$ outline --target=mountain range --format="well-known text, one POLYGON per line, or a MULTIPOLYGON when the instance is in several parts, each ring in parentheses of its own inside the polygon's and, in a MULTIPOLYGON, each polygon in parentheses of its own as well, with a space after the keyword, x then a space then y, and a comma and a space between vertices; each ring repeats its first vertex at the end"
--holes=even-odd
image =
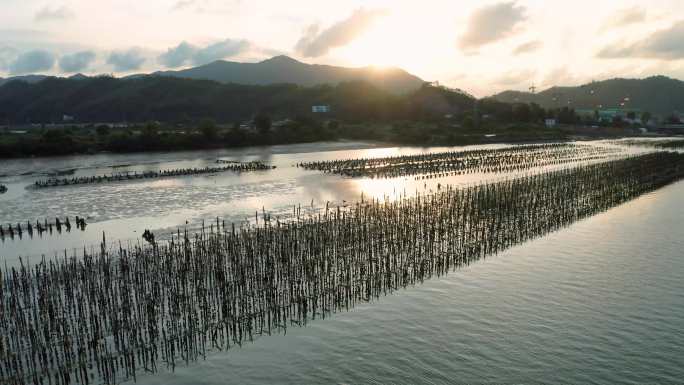
MULTIPOLYGON (((383 90, 398 94, 402 94, 417 90, 425 83, 422 79, 398 68, 377 68, 371 67, 353 68, 303 63, 287 56, 277 56, 270 59, 255 63, 243 63, 220 60, 208 64, 186 69, 173 71, 159 71, 149 74, 137 74, 124 77, 124 79, 140 78, 146 76, 158 76, 182 78, 201 80, 210 80, 225 84, 260 85, 283 84, 294 84, 308 87, 326 84, 333 85, 350 81, 366 81, 383 90)), ((24 75, 4 79, 0 78, 0 86, 12 80, 21 80, 28 83, 35 83, 49 77, 45 75, 24 75)), ((81 79, 87 76, 80 74, 68 77, 72 79, 81 79)))
POLYGON ((16 80, 32 84, 43 80, 49 77, 50 76, 44 75, 19 75, 21 76, 17 76, 6 78, 0 78, 0 86, 2 86, 8 82, 16 80))
POLYGON ((328 119, 340 119, 359 122, 397 120, 416 120, 469 110, 474 106, 474 98, 462 92, 434 86, 425 83, 415 91, 400 95, 382 89, 366 81, 352 81, 331 85, 305 87, 293 84, 248 85, 166 76, 145 76, 124 79, 107 76, 66 78, 50 77, 38 82, 12 81, 0 86, 0 124, 63 123, 65 114, 72 117, 74 122, 137 122, 156 121, 178 123, 190 123, 209 118, 222 123, 233 123, 250 119, 260 113, 279 119, 309 115, 315 105, 330 105, 332 110, 321 117, 328 119))
POLYGON ((423 84, 423 80, 399 68, 376 68, 372 67, 352 68, 304 63, 283 55, 256 63, 242 63, 221 60, 197 67, 175 71, 157 71, 153 75, 217 81, 223 83, 231 83, 251 85, 263 85, 289 83, 304 86, 314 86, 322 84, 336 84, 349 81, 366 81, 382 89, 395 93, 404 93, 416 90, 423 84))
POLYGON ((553 108, 568 107, 576 109, 596 109, 619 108, 647 111, 653 114, 664 116, 677 112, 684 112, 684 82, 664 76, 655 76, 642 79, 627 79, 619 78, 594 82, 574 87, 553 87, 537 93, 513 91, 506 91, 492 96, 491 98, 504 102, 513 103, 536 103, 545 108, 553 108))
MULTIPOLYGON (((173 71, 159 71, 148 74, 138 74, 125 77, 119 80, 158 79, 185 79, 217 82, 224 85, 264 86, 288 84, 309 87, 327 84, 333 86, 352 81, 362 81, 371 84, 381 90, 395 94, 408 94, 420 89, 425 82, 418 77, 398 68, 387 68, 381 69, 372 67, 352 68, 302 63, 287 56, 278 56, 256 63, 240 63, 221 60, 197 67, 173 71)), ((509 103, 536 103, 545 108, 569 107, 576 109, 592 109, 621 108, 647 111, 653 114, 664 116, 680 111, 684 112, 684 82, 663 76, 655 76, 643 79, 627 79, 619 78, 595 82, 573 87, 552 87, 537 93, 514 91, 506 91, 492 96, 488 99, 509 103)), ((19 80, 28 84, 37 84, 50 76, 33 74, 0 79, 0 88, 13 80, 19 80)), ((71 80, 82 80, 90 78, 82 74, 76 74, 67 78, 71 80)), ((202 82, 207 89, 206 94, 212 93, 215 87, 202 82)), ((167 83, 147 83, 167 86, 167 83)))

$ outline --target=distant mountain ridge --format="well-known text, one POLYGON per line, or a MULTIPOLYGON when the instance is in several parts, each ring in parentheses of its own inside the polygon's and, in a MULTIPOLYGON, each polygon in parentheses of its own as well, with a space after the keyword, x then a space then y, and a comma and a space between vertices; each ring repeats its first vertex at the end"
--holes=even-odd
MULTIPOLYGON (((37 74, 31 74, 29 75, 24 75, 14 76, 6 78, 0 78, 0 87, 7 83, 11 81, 22 81, 30 84, 34 84, 39 82, 48 78, 55 77, 53 76, 37 74)), ((81 73, 78 73, 64 78, 73 79, 86 79, 91 78, 81 73)))
POLYGON ((0 78, 0 86, 1 86, 11 81, 16 80, 23 81, 27 83, 36 83, 45 79, 49 77, 50 76, 44 75, 19 75, 21 76, 16 76, 5 78, 0 78))
POLYGON ((663 76, 655 76, 642 79, 629 79, 619 78, 602 81, 594 82, 574 87, 553 87, 537 93, 514 91, 505 91, 490 97, 503 102, 514 103, 536 103, 545 108, 556 108, 568 106, 575 109, 587 109, 618 108, 635 109, 663 116, 678 112, 684 112, 684 82, 679 80, 663 76))
MULTIPOLYGON (((399 68, 383 68, 365 67, 355 68, 303 63, 287 56, 282 55, 256 63, 244 63, 219 60, 201 66, 180 70, 158 71, 148 74, 142 73, 122 77, 127 80, 147 76, 161 76, 202 80, 210 80, 226 84, 230 83, 248 85, 294 84, 307 87, 327 84, 332 85, 350 81, 366 81, 383 90, 399 94, 411 92, 419 89, 426 81, 399 68)), ((51 76, 36 74, 0 78, 0 86, 12 80, 18 80, 30 83, 35 83, 51 76)), ((86 79, 85 75, 79 73, 68 77, 70 79, 86 79)))
POLYGON ((220 60, 201 66, 177 71, 158 71, 151 75, 176 77, 203 80, 212 80, 224 83, 231 83, 251 85, 263 85, 289 83, 304 86, 313 86, 325 84, 335 85, 346 81, 366 81, 382 89, 395 93, 405 93, 413 91, 421 87, 424 81, 418 77, 398 68, 377 68, 369 67, 353 68, 303 63, 287 56, 282 55, 256 63, 243 63, 220 60))
POLYGON ((233 124, 251 119, 257 114, 264 113, 275 119, 280 119, 307 116, 312 113, 312 105, 331 105, 331 111, 320 116, 325 119, 347 119, 355 121, 402 120, 440 116, 471 110, 475 103, 474 98, 462 92, 434 86, 425 83, 418 89, 404 95, 397 95, 364 81, 348 82, 322 87, 305 87, 294 84, 248 85, 166 76, 144 76, 126 79, 103 76, 82 78, 78 76, 69 78, 50 77, 38 82, 12 81, 0 86, 0 124, 63 123, 65 114, 73 118, 72 123, 123 122, 141 122, 154 121, 180 123, 198 122, 207 118, 223 123, 233 124))

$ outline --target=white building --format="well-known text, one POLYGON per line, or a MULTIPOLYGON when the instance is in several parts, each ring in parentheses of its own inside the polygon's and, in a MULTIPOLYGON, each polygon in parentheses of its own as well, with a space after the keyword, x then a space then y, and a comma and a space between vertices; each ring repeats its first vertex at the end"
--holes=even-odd
POLYGON ((312 106, 312 113, 326 113, 330 112, 330 106, 328 105, 315 105, 317 106, 312 106))

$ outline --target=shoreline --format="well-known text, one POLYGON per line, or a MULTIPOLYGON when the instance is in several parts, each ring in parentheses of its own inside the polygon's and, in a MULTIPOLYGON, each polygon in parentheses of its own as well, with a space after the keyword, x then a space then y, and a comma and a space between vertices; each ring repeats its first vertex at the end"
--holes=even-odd
MULTIPOLYGON (((564 137, 552 138, 540 137, 536 139, 527 137, 517 139, 508 135, 499 135, 488 137, 487 134, 477 135, 463 135, 455 138, 466 140, 453 142, 454 141, 420 143, 408 143, 400 141, 394 141, 355 139, 340 139, 336 140, 256 145, 232 146, 223 146, 200 148, 119 152, 108 151, 86 152, 76 152, 68 154, 52 155, 38 155, 14 157, 8 157, 0 156, 1 160, 13 160, 60 159, 78 156, 118 155, 161 154, 169 154, 204 151, 219 151, 234 150, 241 151, 247 149, 257 150, 282 146, 298 146, 320 144, 324 145, 337 144, 359 145, 360 146, 344 147, 340 149, 359 149, 393 147, 454 147, 493 144, 526 144, 580 141, 588 141, 614 139, 641 138, 652 138, 667 137, 660 135, 597 135, 593 136, 564 134, 564 137)), ((307 149, 304 153, 326 151, 326 149, 307 149)))

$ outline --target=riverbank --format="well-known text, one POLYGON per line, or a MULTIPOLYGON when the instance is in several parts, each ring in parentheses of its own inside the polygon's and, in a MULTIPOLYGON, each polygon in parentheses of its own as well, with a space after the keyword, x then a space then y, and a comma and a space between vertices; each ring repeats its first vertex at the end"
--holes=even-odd
POLYGON ((538 143, 556 141, 592 139, 613 139, 638 135, 630 130, 617 128, 593 128, 569 126, 550 129, 539 125, 529 124, 491 125, 476 129, 433 123, 410 122, 389 123, 370 123, 341 124, 333 128, 312 128, 304 133, 279 130, 263 132, 229 129, 209 131, 187 129, 181 130, 170 127, 145 126, 131 129, 103 130, 96 128, 40 129, 19 133, 0 133, 0 159, 58 156, 89 155, 108 153, 145 153, 202 150, 235 149, 258 146, 267 146, 338 141, 357 141, 372 142, 387 146, 453 146, 504 143, 538 143))

